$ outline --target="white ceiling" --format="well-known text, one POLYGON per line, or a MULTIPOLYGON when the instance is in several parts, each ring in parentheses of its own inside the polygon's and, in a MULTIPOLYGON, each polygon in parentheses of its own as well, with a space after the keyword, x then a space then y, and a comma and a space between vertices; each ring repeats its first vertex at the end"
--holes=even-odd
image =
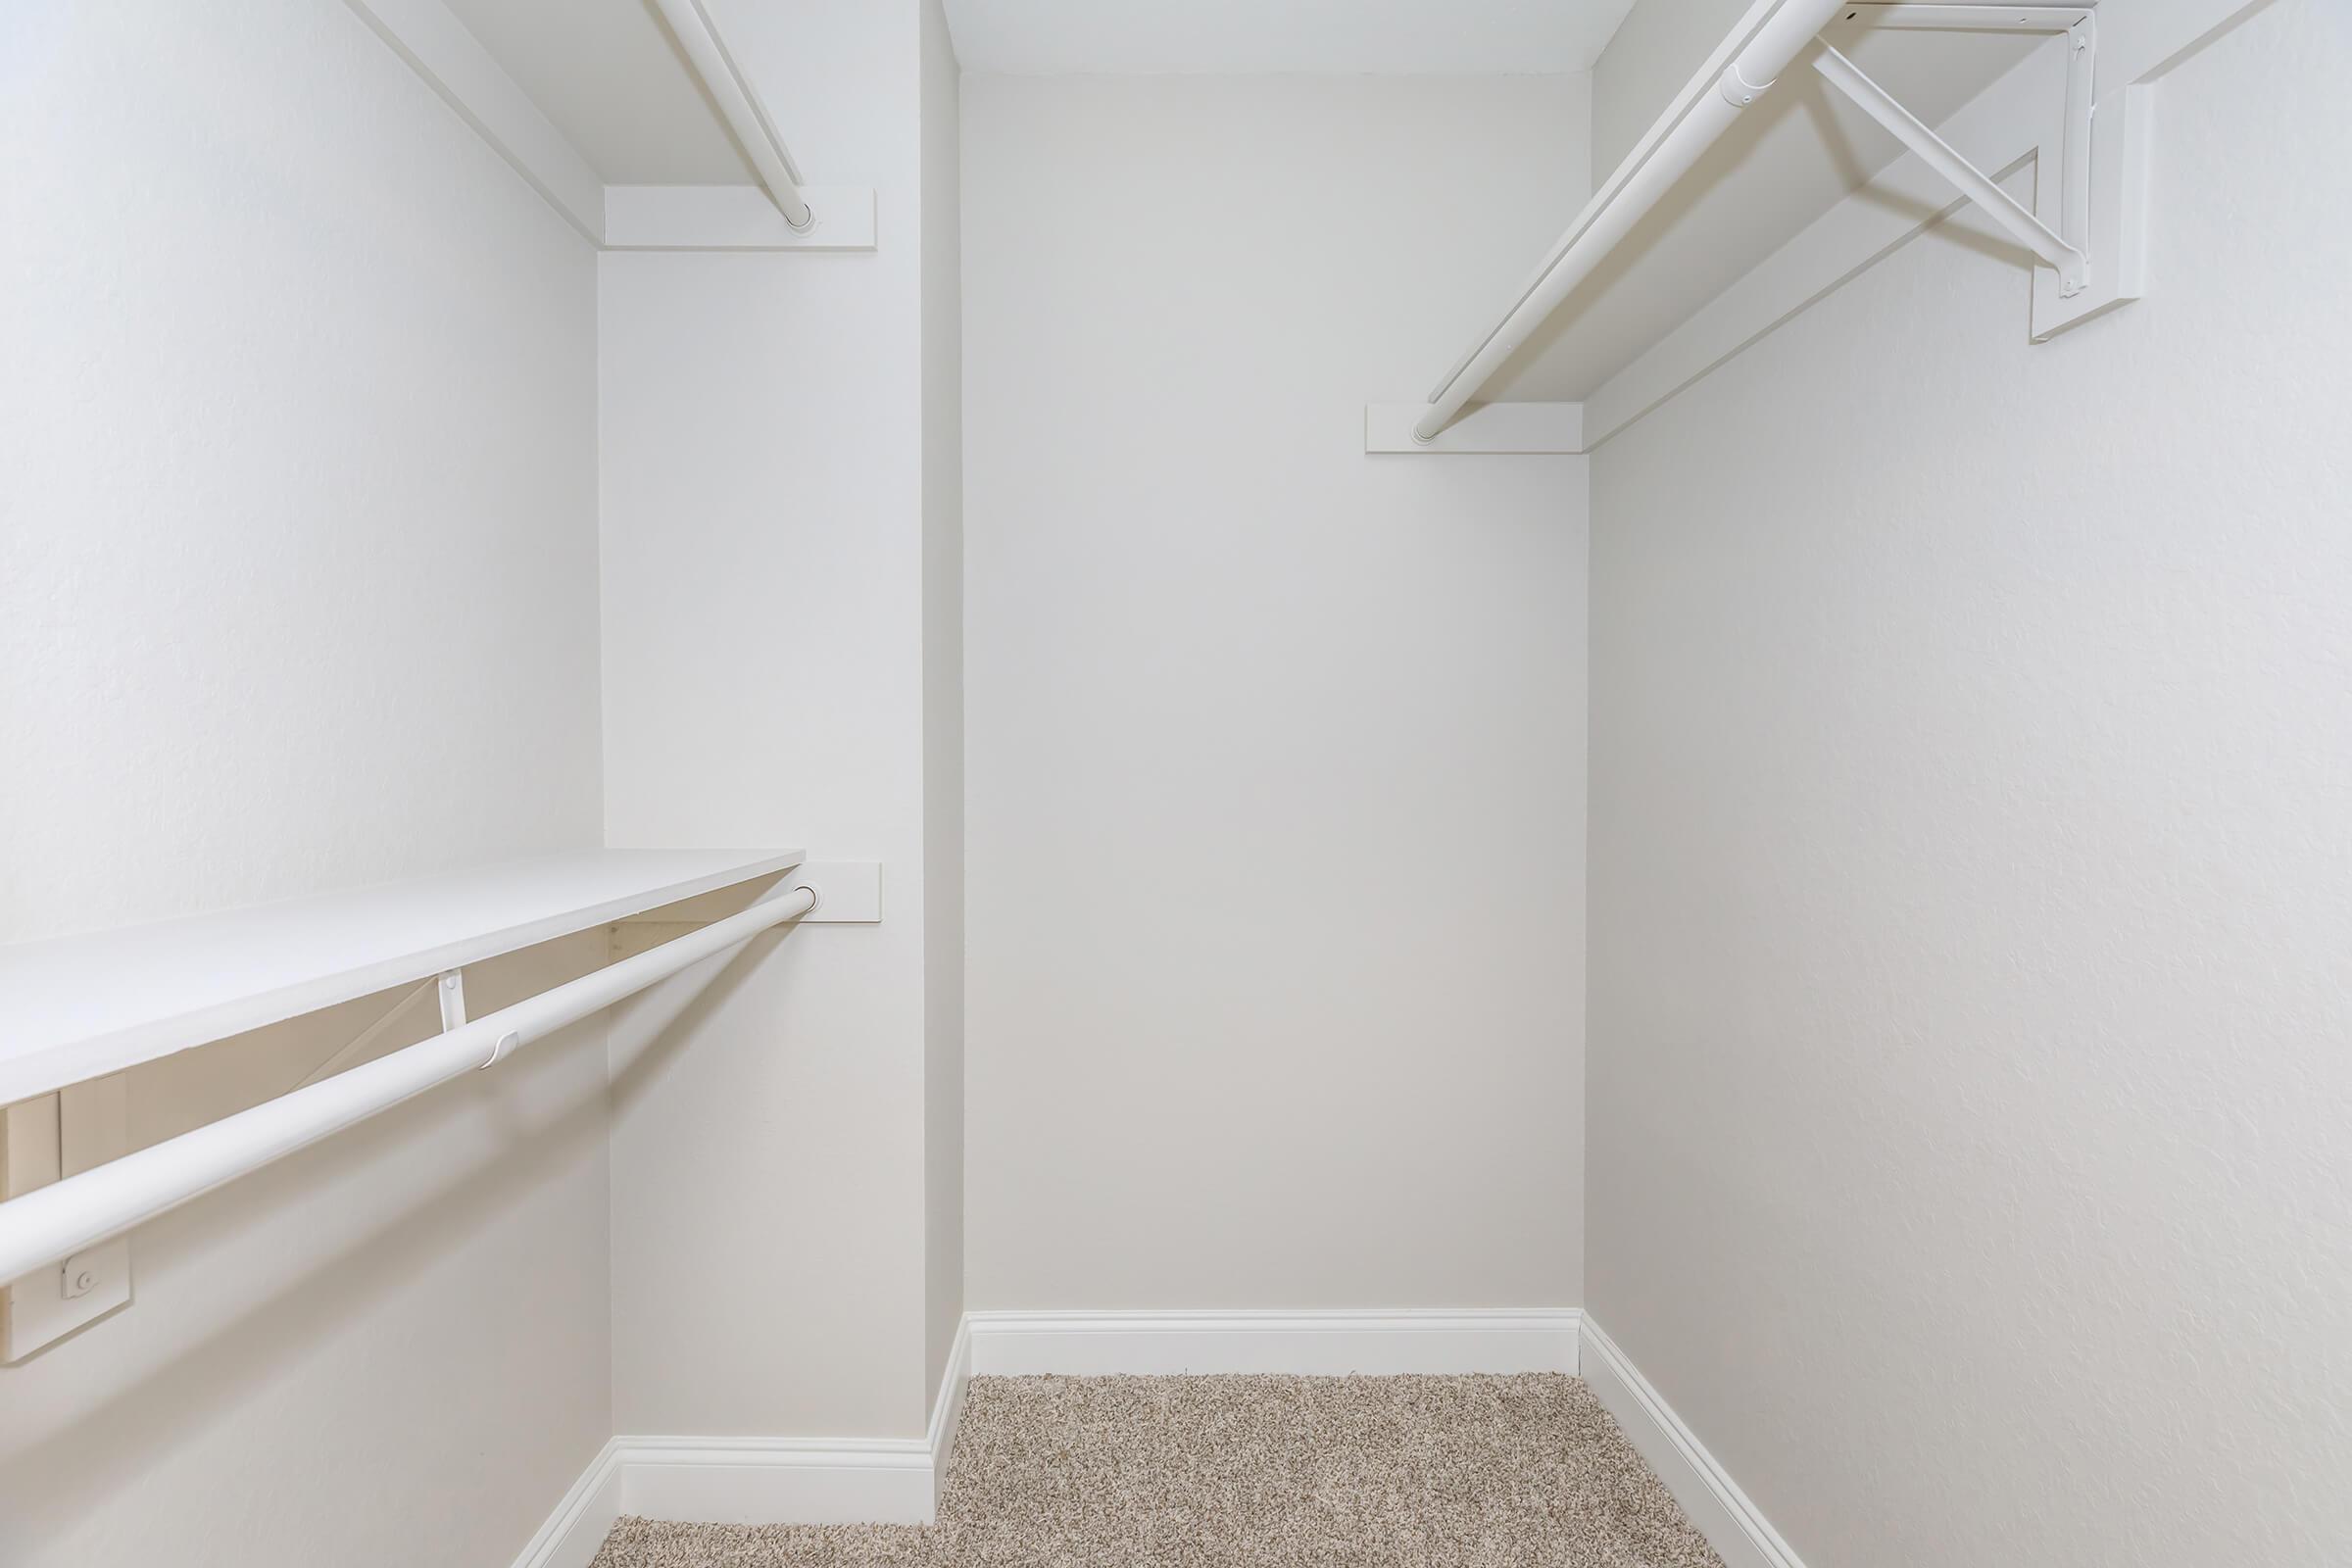
POLYGON ((1624 18, 1633 0, 943 0, 960 63, 968 72, 1015 74, 1532 74, 1589 71, 1624 18))
POLYGON ((657 13, 643 0, 445 0, 458 17, 607 183, 758 183, 758 174, 737 147, 657 13))

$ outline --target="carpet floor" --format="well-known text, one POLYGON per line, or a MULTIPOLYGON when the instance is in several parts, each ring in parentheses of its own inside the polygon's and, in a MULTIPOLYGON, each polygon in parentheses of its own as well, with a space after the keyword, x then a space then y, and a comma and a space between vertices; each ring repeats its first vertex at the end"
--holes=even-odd
POLYGON ((594 1568, 1724 1568, 1581 1380, 1560 1375, 1318 1378, 1271 1376, 972 1379, 936 1526, 729 1527, 620 1520, 594 1568))

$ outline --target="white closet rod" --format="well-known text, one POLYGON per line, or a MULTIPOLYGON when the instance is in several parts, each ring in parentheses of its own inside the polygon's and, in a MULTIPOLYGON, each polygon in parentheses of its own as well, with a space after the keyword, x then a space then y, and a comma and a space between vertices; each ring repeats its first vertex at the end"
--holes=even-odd
POLYGON ((733 915, 508 1007, 259 1105, 0 1203, 0 1281, 13 1280, 110 1239, 226 1183, 467 1072, 489 1067, 514 1051, 701 961, 809 912, 818 901, 814 890, 801 884, 733 915))
POLYGON ((802 193, 803 179, 789 151, 744 74, 739 69, 701 0, 654 0, 711 97, 760 175, 763 184, 793 231, 806 232, 813 223, 813 215, 802 193))
POLYGON ((1431 395, 1430 406, 1414 426, 1415 440, 1428 444, 1454 419, 1527 338, 1690 170, 1740 114, 1769 88, 1795 57, 1846 4, 1846 0, 1757 0, 1700 75, 1684 92, 1579 215, 1509 310, 1431 395))

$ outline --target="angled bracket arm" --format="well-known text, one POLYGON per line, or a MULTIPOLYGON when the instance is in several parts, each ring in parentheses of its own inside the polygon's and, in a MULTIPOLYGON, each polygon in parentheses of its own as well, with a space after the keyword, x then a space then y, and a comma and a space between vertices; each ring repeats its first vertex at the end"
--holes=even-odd
POLYGON ((293 1088, 298 1090, 334 1075, 357 1060, 367 1059, 379 1040, 402 1020, 429 991, 438 998, 442 1033, 462 1026, 467 1021, 462 970, 450 970, 433 979, 410 988, 374 1019, 372 1023, 306 1074, 293 1088))
POLYGON ((356 1060, 363 1059, 382 1037, 408 1014, 412 1007, 436 987, 436 982, 429 981, 412 987, 386 1008, 373 1022, 311 1070, 292 1087, 298 1090, 334 1075, 356 1060))
POLYGON ((2078 238, 2069 238, 2050 228, 1871 78, 1832 44, 1824 42, 1814 64, 1823 77, 1989 216, 2016 240, 2058 270, 2062 298, 2072 298, 2090 286, 2091 259, 2079 238, 2086 237, 2089 173, 2089 45, 2087 21, 2070 32, 2069 122, 2067 128, 2062 225, 2078 238), (2080 131, 2073 122, 2079 104, 2083 123, 2080 131))

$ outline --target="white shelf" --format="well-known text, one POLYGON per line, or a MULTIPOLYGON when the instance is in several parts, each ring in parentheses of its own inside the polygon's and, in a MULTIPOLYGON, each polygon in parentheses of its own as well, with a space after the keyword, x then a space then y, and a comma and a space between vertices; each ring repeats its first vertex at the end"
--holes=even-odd
POLYGON ((790 870, 805 857, 797 850, 587 850, 168 922, 0 948, 0 1104, 116 1072, 179 1051, 703 894, 790 870))
MULTIPOLYGON (((1481 396, 1491 402, 1591 402, 1613 378, 1854 192, 1880 177, 1903 156, 1900 145, 1801 65, 1785 72, 1770 94, 1740 117, 1693 171, 1497 372, 1481 396)), ((1854 30, 1834 23, 1825 33, 1930 123, 1939 125, 2049 40, 2040 34, 1854 30)))

